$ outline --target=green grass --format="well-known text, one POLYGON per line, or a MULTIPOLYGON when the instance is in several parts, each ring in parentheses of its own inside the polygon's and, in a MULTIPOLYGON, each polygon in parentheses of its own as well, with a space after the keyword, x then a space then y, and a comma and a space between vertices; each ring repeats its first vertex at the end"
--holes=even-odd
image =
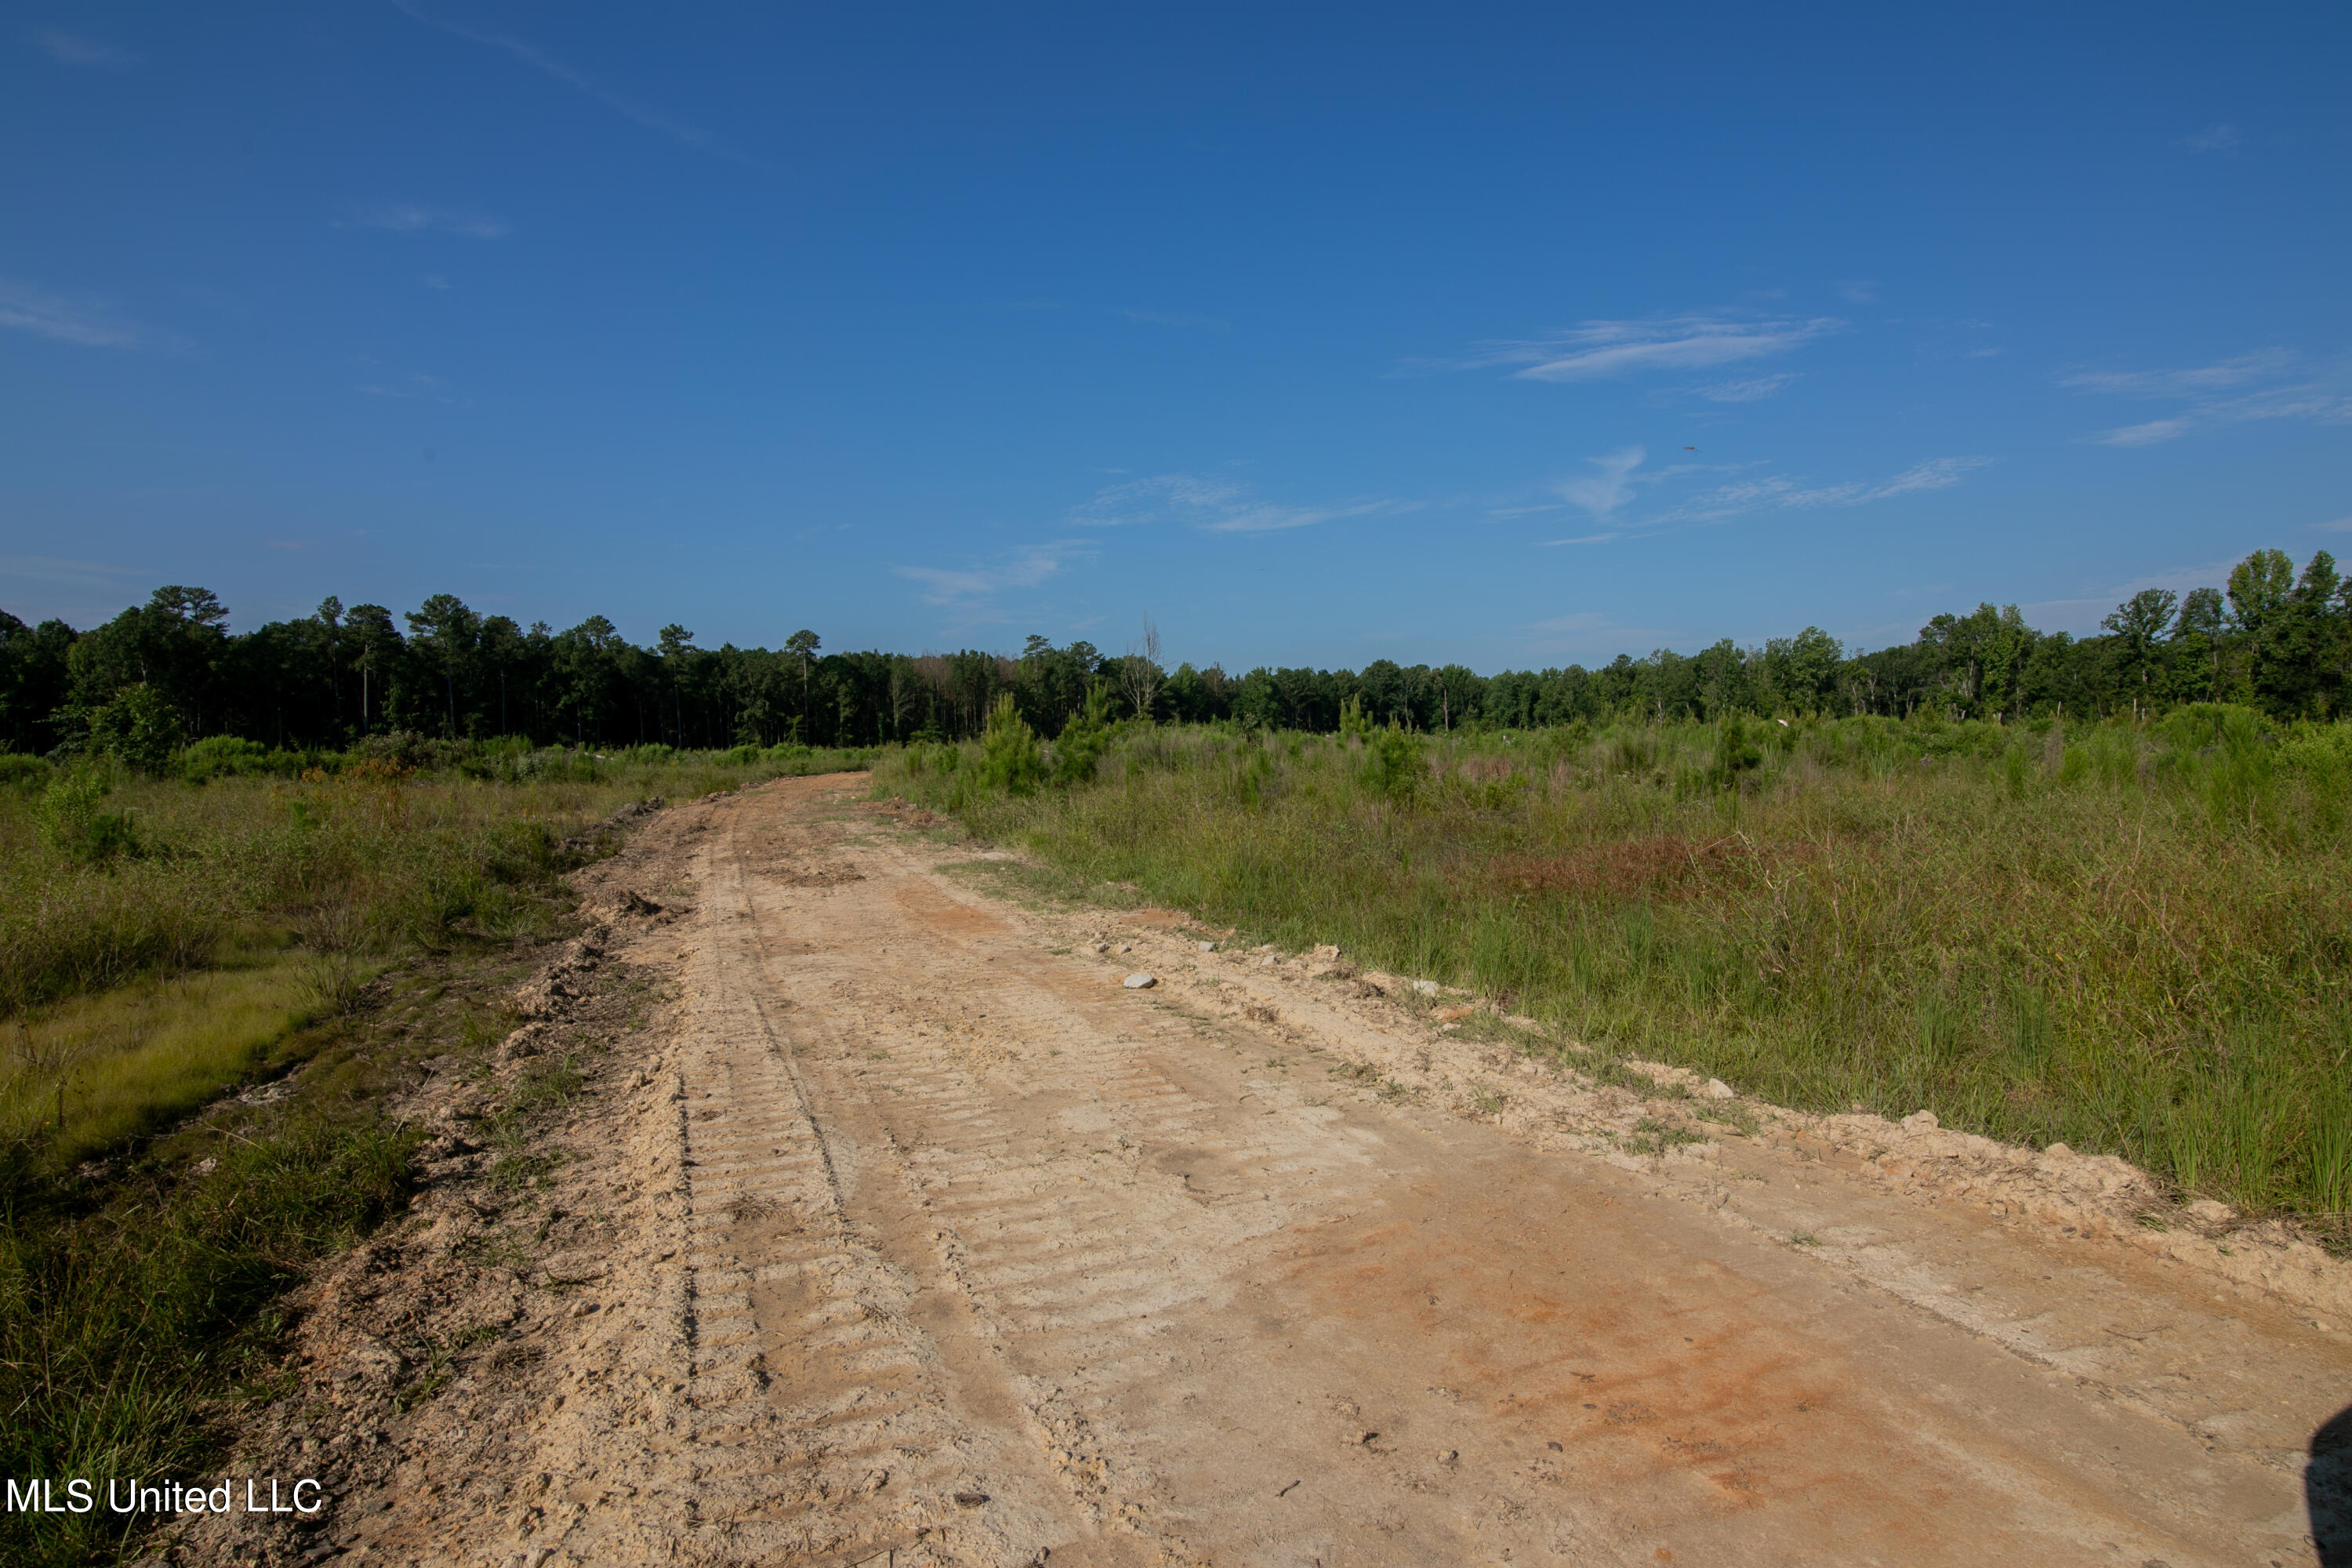
MULTIPOLYGON (((126 1181, 96 1207, 17 1190, 0 1203, 0 1468, 15 1478, 194 1475, 218 1451, 223 1405, 240 1378, 264 1370, 263 1355, 284 1328, 275 1302, 311 1261, 371 1228, 399 1204, 407 1189, 413 1134, 374 1119, 307 1115, 280 1121, 259 1136, 225 1142, 213 1167, 197 1174, 158 1169, 126 1181)), ((65 1564, 110 1561, 131 1539, 124 1521, 101 1510, 85 1516, 0 1515, 0 1563, 65 1564)))
POLYGON ((2341 1230, 2352 1165, 2352 845, 2347 842, 2347 751, 2339 730, 2271 733, 2242 710, 2197 709, 2150 728, 1806 720, 1734 738, 1696 724, 1412 740, 1401 770, 1394 743, 1202 729, 1125 731, 1086 784, 1013 796, 981 786, 976 748, 910 750, 878 767, 876 789, 959 813, 974 834, 1023 844, 1076 887, 1120 881, 1257 942, 1339 942, 1360 961, 1468 988, 1536 1017, 1555 1038, 1691 1068, 1774 1102, 1821 1110, 1937 1111, 1943 1123, 2012 1141, 2121 1152, 2196 1193, 2341 1230))
POLYGON ((184 1116, 270 1064, 270 1047, 322 1012, 322 980, 311 959, 290 950, 255 954, 219 969, 148 978, 95 996, 78 997, 15 1021, 9 1074, 0 1080, 0 1141, 17 1147, 37 1146, 51 1168, 68 1168, 184 1116))
MULTIPOLYGON (((314 1265, 400 1209, 419 1134, 391 1121, 383 1107, 436 1055, 479 1065, 509 1024, 501 1001, 531 965, 534 943, 566 929, 562 870, 613 847, 614 836, 582 833, 624 804, 657 794, 679 801, 770 777, 862 766, 866 754, 785 751, 606 758, 441 746, 430 773, 379 758, 305 758, 296 777, 191 767, 166 780, 24 763, 0 776, 0 1472, 16 1477, 190 1476, 216 1462, 245 1400, 273 1396, 272 1365, 286 1327, 278 1300, 314 1265), (243 1084, 287 1074, 287 1095, 229 1098, 243 1084)), ((114 1563, 137 1542, 103 1511, 89 1516, 0 1514, 0 1564, 114 1563)), ((549 1168, 530 1127, 580 1089, 579 1062, 567 1054, 536 1065, 491 1128, 498 1182, 528 1186, 549 1168)), ((425 1358, 428 1385, 455 1350, 425 1358)))
POLYGON ((539 908, 520 889, 562 858, 556 840, 629 801, 655 795, 682 800, 775 776, 861 766, 870 753, 713 754, 568 763, 562 770, 530 771, 530 754, 492 751, 477 767, 498 763, 514 775, 477 777, 456 766, 417 775, 370 758, 291 778, 218 776, 205 782, 149 778, 89 766, 48 769, 0 791, 0 1020, 58 998, 102 991, 138 975, 202 967, 256 937, 293 940, 320 955, 439 945, 457 934, 500 938, 530 934, 539 908))

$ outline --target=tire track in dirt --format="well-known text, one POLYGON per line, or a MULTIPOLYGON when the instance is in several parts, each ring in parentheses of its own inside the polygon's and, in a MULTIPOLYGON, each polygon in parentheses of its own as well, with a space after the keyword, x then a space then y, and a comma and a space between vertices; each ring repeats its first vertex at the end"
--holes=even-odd
MULTIPOLYGON (((498 1353, 369 1440, 380 1455, 319 1537, 280 1531, 267 1562, 312 1561, 314 1538, 366 1563, 550 1568, 593 1563, 887 1568, 1485 1563, 2308 1563, 2298 1444, 2352 1394, 2352 1345, 2313 1316, 2342 1282, 2288 1247, 2255 1261, 2294 1289, 2273 1300, 2169 1236, 2187 1260, 2155 1255, 2127 1206, 2053 1197, 2037 1170, 2109 1190, 2128 1173, 1856 1118, 1804 1118, 1755 1106, 1756 1134, 1635 1155, 1633 1134, 1678 1102, 1586 1080, 1441 1029, 1409 985, 1323 960, 1202 952, 1159 913, 1029 910, 979 893, 937 863, 986 858, 912 838, 866 806, 856 778, 790 781, 668 811, 586 882, 615 901, 609 973, 662 975, 669 1003, 594 1068, 595 1088, 547 1148, 532 1207, 562 1248, 519 1267, 456 1268, 493 1225, 462 1185, 432 1194, 403 1255, 441 1257, 449 1321, 511 1322, 498 1353), (1162 977, 1146 993, 1118 984, 1136 966, 1162 977)), ((311 1342, 337 1356, 339 1297, 327 1290, 311 1342)))
POLYGON ((1534 1561, 1948 1562, 2231 1562, 2300 1544, 2284 1478, 2223 1467, 2177 1427, 2155 1423, 1738 1226, 1662 1199, 1639 1174, 1530 1150, 1487 1127, 1330 1090, 1298 1040, 1121 989, 1101 964, 1042 951, 1037 922, 943 880, 898 841, 826 816, 824 790, 793 784, 728 803, 704 856, 705 931, 679 1030, 708 1064, 688 1076, 694 1160, 697 1439, 709 1477, 698 1510, 747 1560, 1032 1562, 1402 1563, 1534 1561))

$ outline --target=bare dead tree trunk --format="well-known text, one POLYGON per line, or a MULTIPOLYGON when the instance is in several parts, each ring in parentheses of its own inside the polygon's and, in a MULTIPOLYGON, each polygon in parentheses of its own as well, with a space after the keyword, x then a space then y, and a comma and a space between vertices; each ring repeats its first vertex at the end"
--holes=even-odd
POLYGON ((1138 642, 1130 645, 1127 656, 1121 663, 1120 679, 1122 689, 1139 718, 1150 719, 1161 680, 1161 642, 1151 618, 1145 616, 1142 635, 1138 642))

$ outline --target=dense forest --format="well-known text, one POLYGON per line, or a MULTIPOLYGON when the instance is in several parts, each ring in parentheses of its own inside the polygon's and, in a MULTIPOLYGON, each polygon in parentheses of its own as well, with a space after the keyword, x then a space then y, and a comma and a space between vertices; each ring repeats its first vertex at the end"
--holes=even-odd
POLYGON ((672 624, 649 648, 630 644, 601 616, 561 632, 478 612, 443 594, 405 614, 329 598, 313 616, 232 634, 226 609, 209 590, 173 585, 90 630, 0 615, 0 747, 17 752, 158 750, 210 736, 232 736, 286 750, 341 747, 359 736, 394 731, 588 746, 860 745, 976 734, 1001 693, 1047 736, 1092 700, 1106 714, 1331 731, 1351 702, 1371 721, 1425 731, 1530 727, 1641 716, 1707 720, 1729 712, 1905 715, 1931 705, 1957 718, 2017 718, 2054 710, 2091 717, 2210 700, 2248 702, 2284 719, 2340 714, 2352 653, 2352 587, 2324 551, 2297 573, 2285 552, 2263 549, 2236 565, 2223 588, 2143 591, 2116 608, 2096 637, 2035 631, 2012 606, 1936 616, 1909 644, 1855 653, 1816 627, 1751 647, 1725 639, 1691 655, 1664 649, 1605 664, 1481 676, 1464 667, 1373 662, 1361 669, 1162 668, 1155 635, 1123 655, 1031 637, 1020 654, 825 652, 814 632, 794 632, 779 649, 697 647, 692 632, 672 624))

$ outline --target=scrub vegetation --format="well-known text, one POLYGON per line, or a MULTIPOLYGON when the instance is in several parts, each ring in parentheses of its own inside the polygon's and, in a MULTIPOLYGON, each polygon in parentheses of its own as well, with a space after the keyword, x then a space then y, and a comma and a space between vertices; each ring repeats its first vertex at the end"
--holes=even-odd
MULTIPOLYGON (((261 1376, 278 1331, 271 1304, 313 1261, 398 1210, 414 1142, 382 1109, 429 1054, 463 1059, 502 1031, 498 1001, 569 912, 560 874, 610 842, 593 826, 625 802, 878 763, 877 784, 1030 847, 1088 891, 1117 882, 1267 942, 1343 943, 1368 963, 1476 989, 1603 1055, 1666 1058, 1782 1103, 1911 1112, 2006 1139, 2125 1153, 2194 1194, 2299 1216, 2341 1246, 2352 1243, 2351 734, 2352 588, 2324 552, 2303 566, 2264 549, 2210 588, 2138 593, 2088 638, 2032 629, 2013 607, 1935 616, 1910 644, 1857 652, 1823 633, 1494 675, 1379 660, 1360 669, 1164 668, 1151 627, 1122 655, 1032 637, 1019 655, 830 653, 805 629, 775 649, 702 648, 681 625, 638 648, 599 616, 560 633, 434 596, 403 617, 365 603, 234 634, 214 594, 173 584, 95 628, 0 616, 0 1464, 13 1476, 184 1476, 209 1454, 240 1380, 261 1376)), ((126 1539, 113 1520, 0 1514, 0 1561, 101 1562, 126 1539)))
POLYGON ((1476 990, 1590 1047, 1677 1062, 1775 1101, 1817 1110, 1935 1110, 1945 1124, 2013 1141, 2121 1153, 2172 1179, 2179 1192, 2300 1216, 2343 1241, 2352 1178, 2352 724, 2282 723, 2245 706, 2190 703, 2158 720, 1958 721, 1930 707, 1906 720, 1795 715, 1425 735, 1367 724, 1351 710, 1334 737, 1218 725, 1080 730, 1076 770, 1006 710, 980 742, 909 748, 877 769, 877 788, 959 814, 975 833, 1024 845, 1086 887, 1122 882, 1256 941, 1340 943, 1362 962, 1476 990))
MULTIPOLYGON (((648 747, 614 755, 391 733, 336 752, 286 753, 220 740, 162 752, 143 770, 118 752, 8 758, 0 794, 0 1471, 14 1477, 191 1479, 216 1456, 224 1420, 244 1398, 269 1397, 268 1360, 283 1329, 275 1302, 313 1261, 367 1233, 403 1204, 418 1136, 384 1110, 430 1058, 479 1055, 510 1026, 502 1001, 570 913, 561 872, 613 847, 600 822, 646 796, 691 797, 777 775, 858 767, 868 754, 787 747, 698 753, 648 747)), ((110 1562, 144 1523, 105 1513, 0 1516, 0 1563, 110 1562)))

